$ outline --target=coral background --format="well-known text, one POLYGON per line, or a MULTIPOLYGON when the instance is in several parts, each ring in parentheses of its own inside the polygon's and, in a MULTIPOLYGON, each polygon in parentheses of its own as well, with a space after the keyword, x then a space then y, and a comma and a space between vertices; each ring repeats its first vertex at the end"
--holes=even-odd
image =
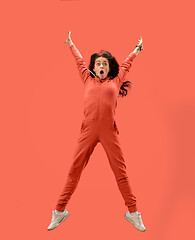
POLYGON ((92 1, 84 0, 76 1, 44 0, 26 1, 5 1, 1 3, 1 45, 1 85, 0 89, 1 107, 1 221, 1 239, 69 239, 73 240, 80 239, 142 239, 147 240, 194 239, 193 223, 195 212, 194 170, 195 150, 195 93, 194 60, 194 1, 153 1, 132 1, 124 0, 118 1, 104 0, 92 1), (147 230, 143 233, 139 232, 123 217, 127 209, 118 188, 103 147, 99 143, 94 151, 86 168, 83 172, 78 186, 67 206, 71 216, 51 233, 47 231, 51 216, 66 179, 78 138, 83 117, 83 84, 79 76, 76 64, 67 44, 64 43, 69 29, 72 33, 71 37, 88 65, 91 54, 102 49, 110 51, 116 58, 120 64, 135 47, 142 35, 144 51, 138 54, 127 77, 133 84, 126 98, 119 98, 116 113, 117 124, 124 153, 130 183, 138 202, 138 207, 147 230))

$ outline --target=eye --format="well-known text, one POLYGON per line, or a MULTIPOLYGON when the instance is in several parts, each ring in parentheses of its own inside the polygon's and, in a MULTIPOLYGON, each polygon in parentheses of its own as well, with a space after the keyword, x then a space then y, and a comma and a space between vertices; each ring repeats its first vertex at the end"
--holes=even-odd
POLYGON ((100 64, 101 63, 97 63, 95 64, 99 66, 100 64))
POLYGON ((104 66, 107 66, 107 63, 104 63, 104 66))

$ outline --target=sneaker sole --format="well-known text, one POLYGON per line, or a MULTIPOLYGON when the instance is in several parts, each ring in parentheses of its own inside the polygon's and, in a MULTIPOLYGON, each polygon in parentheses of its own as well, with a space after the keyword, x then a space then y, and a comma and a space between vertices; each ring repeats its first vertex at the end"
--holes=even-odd
POLYGON ((146 231, 146 228, 145 230, 141 230, 139 229, 135 226, 133 221, 126 216, 126 213, 124 216, 127 220, 133 224, 136 229, 142 232, 146 231))
POLYGON ((64 217, 54 228, 48 229, 47 230, 49 231, 54 229, 60 225, 70 214, 71 213, 67 213, 64 217))

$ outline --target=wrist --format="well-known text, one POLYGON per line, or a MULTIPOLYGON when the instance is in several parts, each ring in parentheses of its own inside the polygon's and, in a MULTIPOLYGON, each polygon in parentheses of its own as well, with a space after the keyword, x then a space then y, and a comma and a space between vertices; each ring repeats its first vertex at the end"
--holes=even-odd
POLYGON ((134 51, 132 52, 135 53, 136 55, 140 52, 139 47, 136 47, 134 51))
POLYGON ((142 45, 138 45, 140 44, 136 45, 136 48, 140 49, 139 50, 139 51, 143 50, 143 49, 142 45))
POLYGON ((68 43, 69 47, 73 45, 73 42, 70 40, 68 43))

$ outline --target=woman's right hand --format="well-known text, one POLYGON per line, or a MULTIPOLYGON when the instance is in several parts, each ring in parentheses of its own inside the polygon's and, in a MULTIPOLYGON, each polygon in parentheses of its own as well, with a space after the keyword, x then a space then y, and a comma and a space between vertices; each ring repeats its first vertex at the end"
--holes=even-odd
POLYGON ((70 36, 71 32, 71 31, 68 30, 68 36, 65 42, 66 43, 70 46, 74 44, 73 43, 70 36))

